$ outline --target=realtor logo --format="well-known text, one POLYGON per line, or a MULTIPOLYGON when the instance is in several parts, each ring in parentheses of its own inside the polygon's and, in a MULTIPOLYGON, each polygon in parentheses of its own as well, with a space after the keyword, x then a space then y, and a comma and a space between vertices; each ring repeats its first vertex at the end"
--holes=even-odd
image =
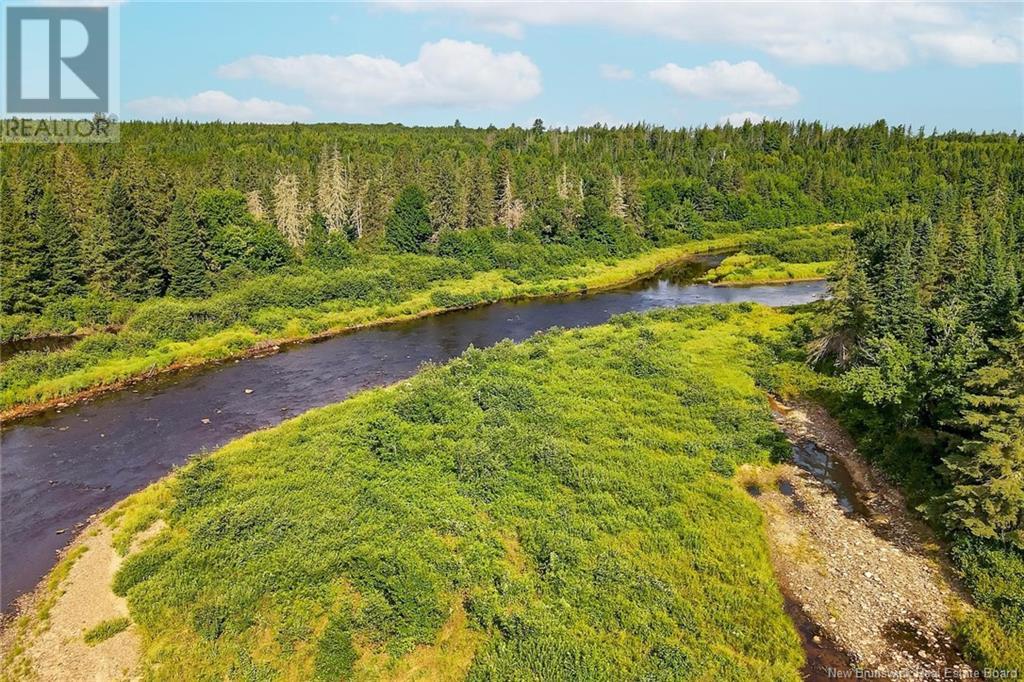
POLYGON ((5 14, 6 66, 5 120, 3 127, 5 141, 62 142, 93 141, 114 141, 110 134, 117 131, 111 116, 113 107, 111 29, 111 8, 102 6, 53 7, 49 6, 7 6, 5 14))

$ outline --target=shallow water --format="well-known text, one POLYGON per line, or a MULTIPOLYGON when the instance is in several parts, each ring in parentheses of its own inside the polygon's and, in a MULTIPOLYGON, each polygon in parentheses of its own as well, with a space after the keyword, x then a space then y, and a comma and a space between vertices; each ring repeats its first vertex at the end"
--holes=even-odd
POLYGON ((848 514, 867 519, 871 518, 871 512, 859 497, 856 485, 849 471, 843 463, 813 442, 805 441, 793 445, 793 461, 800 468, 806 471, 817 480, 825 485, 835 496, 837 504, 848 514))
POLYGON ((0 599, 6 612, 17 597, 31 590, 55 562, 57 552, 72 540, 76 525, 185 462, 190 455, 214 449, 246 433, 269 426, 318 406, 337 402, 358 391, 409 377, 425 362, 445 362, 471 346, 486 347, 506 338, 518 341, 552 326, 573 327, 601 324, 614 314, 664 307, 749 301, 778 306, 806 303, 826 296, 825 282, 728 288, 689 283, 722 258, 705 256, 623 289, 592 295, 500 303, 342 335, 316 343, 300 344, 274 355, 221 364, 159 378, 64 409, 52 410, 5 426, 2 436, 0 534, 0 599))

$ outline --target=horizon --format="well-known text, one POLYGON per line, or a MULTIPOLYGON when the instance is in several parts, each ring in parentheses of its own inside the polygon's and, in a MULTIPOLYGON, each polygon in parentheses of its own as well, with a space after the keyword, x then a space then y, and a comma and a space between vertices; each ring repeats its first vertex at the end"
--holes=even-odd
POLYGON ((1018 131, 1024 118, 1024 8, 1018 4, 995 3, 803 4, 622 4, 436 3, 125 3, 120 4, 122 120, 150 121, 177 118, 198 121, 285 123, 398 123, 412 127, 443 127, 458 119, 468 128, 528 126, 538 117, 550 128, 573 129, 600 123, 613 127, 641 120, 670 130, 760 120, 812 121, 843 128, 884 119, 941 131, 1018 131))
MULTIPOLYGON (((289 126, 328 126, 401 127, 409 129, 437 129, 454 128, 474 131, 501 130, 529 130, 532 126, 513 122, 506 125, 489 124, 483 125, 465 125, 461 121, 433 124, 408 124, 397 121, 362 122, 341 120, 268 122, 264 121, 207 120, 174 118, 156 119, 125 119, 119 119, 120 124, 234 125, 289 126)), ((766 119, 750 123, 754 127, 766 124, 780 124, 793 127, 801 125, 819 125, 826 130, 867 128, 882 122, 890 130, 902 128, 907 134, 916 137, 923 131, 924 137, 939 137, 958 134, 967 134, 976 136, 995 135, 1018 136, 1024 135, 1024 121, 1021 129, 941 129, 905 123, 895 123, 882 119, 840 125, 818 120, 796 119, 766 119)), ((740 129, 745 123, 735 124, 729 121, 688 125, 670 126, 646 121, 624 122, 609 124, 598 122, 567 127, 550 126, 542 118, 537 117, 544 124, 545 132, 555 132, 570 133, 581 130, 601 129, 610 131, 642 127, 660 129, 670 132, 691 131, 697 130, 740 129)))

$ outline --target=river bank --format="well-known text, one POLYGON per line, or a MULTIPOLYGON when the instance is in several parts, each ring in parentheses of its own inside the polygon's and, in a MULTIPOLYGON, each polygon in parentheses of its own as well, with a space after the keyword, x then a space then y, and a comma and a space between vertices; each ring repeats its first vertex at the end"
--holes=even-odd
POLYGON ((430 316, 506 301, 552 298, 599 292, 624 287, 656 275, 666 268, 695 255, 732 250, 757 233, 748 233, 658 249, 612 264, 590 263, 582 276, 517 285, 498 270, 478 273, 468 280, 444 281, 397 304, 359 308, 326 315, 315 326, 326 326, 315 332, 305 331, 295 324, 285 323, 286 333, 262 334, 250 329, 230 329, 190 342, 168 342, 142 356, 111 359, 108 363, 88 367, 54 379, 49 379, 4 395, 5 408, 0 411, 0 421, 9 422, 55 408, 62 408, 109 392, 121 390, 143 380, 200 366, 263 355, 291 345, 321 340, 363 329, 406 322, 430 316))
MULTIPOLYGON (((535 676, 577 662, 589 680, 640 678, 684 679, 701 670, 719 678, 796 680, 802 660, 797 636, 785 614, 754 505, 730 480, 729 462, 768 464, 766 441, 773 430, 752 375, 762 357, 751 349, 780 335, 794 314, 755 305, 665 310, 608 324, 532 336, 527 342, 471 351, 448 365, 430 368, 391 388, 375 390, 235 441, 99 515, 80 537, 88 543, 95 528, 109 528, 105 546, 125 550, 158 518, 169 524, 135 555, 129 550, 112 589, 127 598, 132 623, 108 642, 139 635, 142 669, 178 678, 223 677, 256 662, 268 675, 309 679, 338 627, 348 645, 345 666, 352 679, 388 679, 418 663, 437 670, 524 671, 535 676)), ((50 617, 76 594, 110 590, 110 573, 78 583, 77 562, 66 571, 63 593, 50 617)), ((91 654, 69 640, 44 655, 83 664, 91 654)), ((119 615, 107 611, 67 626, 70 639, 119 615)), ((581 298, 607 314, 620 294, 581 298)), ((653 304, 670 289, 667 285, 629 294, 653 304)), ((40 651, 41 634, 20 646, 26 660, 40 651)), ((91 545, 76 561, 108 553, 91 545)))
MULTIPOLYGON (((795 460, 766 469, 744 469, 738 479, 764 511, 772 559, 780 583, 801 613, 821 630, 811 643, 812 649, 833 647, 848 657, 850 669, 891 677, 933 679, 961 678, 972 672, 958 651, 952 635, 957 615, 971 608, 952 579, 941 548, 927 527, 908 515, 902 495, 858 455, 852 440, 822 407, 809 403, 789 405, 772 401, 777 423, 794 445, 795 460)), ((826 680, 834 661, 808 671, 810 680, 826 680)))

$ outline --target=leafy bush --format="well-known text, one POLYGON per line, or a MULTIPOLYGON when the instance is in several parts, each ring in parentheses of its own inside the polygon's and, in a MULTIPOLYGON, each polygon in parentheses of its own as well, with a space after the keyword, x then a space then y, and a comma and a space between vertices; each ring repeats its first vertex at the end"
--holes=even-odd
POLYGON ((107 640, 125 630, 130 626, 131 622, 129 618, 125 617, 116 618, 105 620, 92 628, 86 631, 83 636, 85 643, 89 645, 94 645, 107 640))
POLYGON ((354 664, 358 655, 353 645, 349 618, 334 616, 330 620, 317 645, 317 651, 315 661, 315 675, 317 679, 326 682, 336 682, 349 679, 354 664))
POLYGON ((126 596, 147 645, 143 658, 169 676, 185 670, 211 678, 231 677, 257 657, 274 677, 301 668, 323 679, 370 678, 411 666, 429 676, 450 665, 471 679, 535 676, 547 679, 676 679, 697 670, 717 679, 797 679, 802 660, 798 638, 784 610, 760 534, 760 517, 755 504, 726 477, 737 464, 768 462, 776 431, 752 374, 763 358, 749 352, 752 336, 773 344, 791 316, 755 306, 744 316, 728 308, 661 311, 594 328, 546 333, 519 345, 506 343, 474 351, 392 388, 370 391, 235 443, 181 469, 170 487, 173 497, 160 512, 171 528, 124 562, 114 588, 126 596), (626 357, 647 353, 657 373, 635 372, 626 357))

